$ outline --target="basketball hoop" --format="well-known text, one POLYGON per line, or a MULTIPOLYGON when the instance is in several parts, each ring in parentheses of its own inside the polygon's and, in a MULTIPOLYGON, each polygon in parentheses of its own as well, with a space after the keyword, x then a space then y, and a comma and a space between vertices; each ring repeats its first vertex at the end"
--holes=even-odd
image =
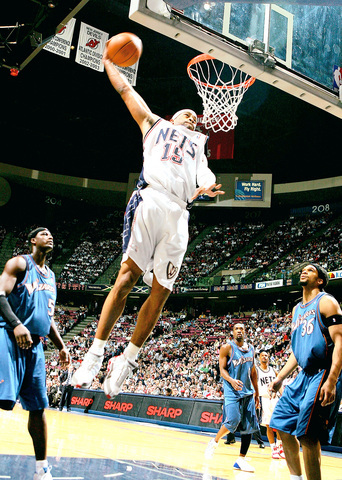
POLYGON ((241 101, 246 90, 255 82, 255 78, 231 66, 227 65, 211 56, 207 54, 201 54, 192 59, 187 66, 187 71, 190 78, 194 81, 199 95, 202 99, 203 109, 203 123, 207 129, 211 128, 215 132, 222 130, 226 132, 235 128, 238 118, 236 114, 237 108, 241 101))

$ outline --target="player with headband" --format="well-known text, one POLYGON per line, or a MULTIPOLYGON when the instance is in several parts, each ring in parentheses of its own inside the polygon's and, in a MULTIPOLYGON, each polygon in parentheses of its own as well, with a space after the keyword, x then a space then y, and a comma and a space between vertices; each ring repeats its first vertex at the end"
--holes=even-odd
POLYGON ((205 194, 211 197, 222 194, 221 185, 217 185, 215 176, 209 168, 204 151, 207 137, 196 130, 197 116, 193 110, 185 108, 175 113, 170 121, 164 120, 152 112, 141 97, 112 63, 105 50, 103 60, 111 84, 120 95, 132 116, 139 126, 143 137, 143 167, 136 190, 130 198, 125 213, 123 235, 123 255, 120 269, 116 281, 103 306, 94 341, 81 366, 74 374, 72 382, 75 386, 89 387, 93 379, 101 368, 105 345, 114 326, 124 309, 127 296, 143 273, 144 280, 151 288, 150 294, 139 311, 137 323, 129 343, 122 355, 110 360, 103 387, 106 394, 110 399, 119 393, 126 378, 137 365, 136 361, 139 351, 155 326, 164 305, 171 292, 181 266, 188 242, 188 225, 189 213, 187 208, 198 195, 205 194))

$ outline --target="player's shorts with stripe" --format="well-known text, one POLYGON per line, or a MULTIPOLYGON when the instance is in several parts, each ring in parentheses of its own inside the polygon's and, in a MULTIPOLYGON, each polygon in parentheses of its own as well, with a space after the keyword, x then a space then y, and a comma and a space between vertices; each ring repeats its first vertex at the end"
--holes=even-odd
POLYGON ((234 433, 238 427, 241 434, 251 434, 259 430, 259 426, 256 414, 255 404, 253 395, 249 395, 238 400, 227 402, 225 401, 223 409, 223 419, 222 423, 229 431, 234 433))
POLYGON ((314 374, 309 374, 302 370, 291 384, 287 385, 282 396, 279 400, 274 410, 270 424, 271 427, 289 434, 294 435, 299 438, 306 435, 319 439, 321 443, 330 443, 334 432, 342 391, 342 377, 340 376, 336 386, 336 398, 334 403, 325 407, 321 407, 321 403, 318 398, 320 390, 327 376, 327 370, 322 370, 314 374))
POLYGON ((13 408, 18 397, 22 406, 25 410, 32 411, 44 409, 48 406, 48 401, 46 385, 45 362, 45 358, 42 344, 38 336, 31 336, 34 343, 30 349, 21 349, 17 344, 13 333, 4 328, 0 328, 0 407, 9 410, 13 408))
POLYGON ((260 423, 263 425, 269 425, 271 420, 272 414, 276 405, 278 401, 278 398, 271 399, 267 397, 260 397, 261 407, 262 410, 261 421, 260 423))
POLYGON ((169 194, 148 187, 142 190, 134 192, 127 206, 124 220, 123 243, 123 263, 129 256, 145 274, 144 280, 147 284, 152 285, 152 276, 148 276, 151 270, 160 284, 171 290, 180 270, 185 252, 188 244, 188 225, 189 213, 184 202, 169 194))

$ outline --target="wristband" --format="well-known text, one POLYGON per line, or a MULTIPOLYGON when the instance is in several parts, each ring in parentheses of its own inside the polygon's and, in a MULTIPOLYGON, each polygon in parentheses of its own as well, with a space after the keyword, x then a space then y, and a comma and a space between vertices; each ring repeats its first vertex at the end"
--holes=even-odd
POLYGON ((22 323, 14 313, 6 297, 5 292, 1 291, 0 294, 0 313, 2 317, 8 325, 12 327, 13 329, 22 323))

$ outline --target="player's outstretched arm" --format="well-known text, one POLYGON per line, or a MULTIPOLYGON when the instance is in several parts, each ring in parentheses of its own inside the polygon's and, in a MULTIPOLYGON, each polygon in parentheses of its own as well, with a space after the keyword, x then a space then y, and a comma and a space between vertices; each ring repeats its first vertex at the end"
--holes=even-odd
POLYGON ((157 121, 159 117, 152 113, 150 109, 144 100, 129 83, 124 75, 122 75, 109 58, 107 54, 107 48, 106 46, 103 55, 103 63, 109 79, 113 87, 119 94, 125 103, 133 118, 139 126, 144 136, 152 125, 157 121))
POLYGON ((194 200, 199 196, 204 194, 209 196, 210 197, 216 197, 217 195, 221 195, 225 194, 225 192, 221 190, 220 190, 222 186, 223 185, 214 183, 208 187, 205 186, 199 187, 196 189, 194 194, 192 198, 192 200, 194 200))

